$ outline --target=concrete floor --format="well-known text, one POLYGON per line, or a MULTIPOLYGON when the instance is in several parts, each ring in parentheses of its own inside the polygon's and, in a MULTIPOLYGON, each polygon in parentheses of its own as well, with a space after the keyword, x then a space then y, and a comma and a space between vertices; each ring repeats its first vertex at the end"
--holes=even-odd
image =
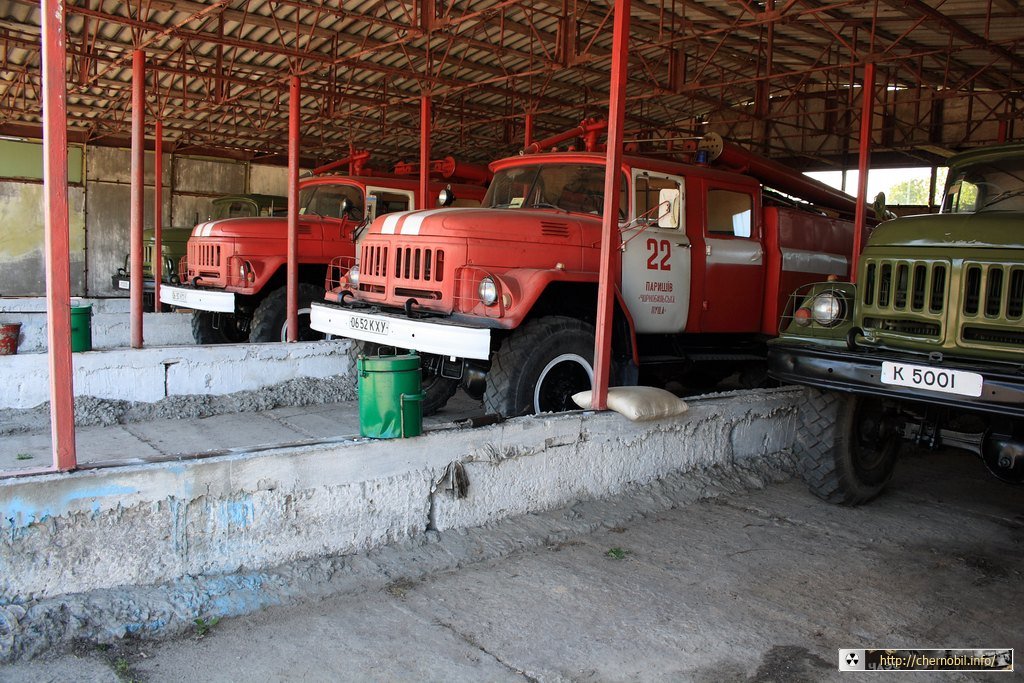
MULTIPOLYGON (((201 637, 195 634, 163 642, 126 641, 106 649, 84 644, 77 652, 0 669, 0 681, 238 681, 436 680, 453 681, 575 680, 794 681, 850 680, 836 671, 838 648, 893 648, 1024 647, 1020 605, 1024 603, 1024 491, 996 482, 972 456, 952 451, 937 455, 912 454, 902 460, 890 492, 870 505, 849 510, 821 503, 793 481, 689 504, 682 500, 630 523, 489 559, 416 581, 371 585, 341 595, 220 622, 201 637), (622 560, 608 557, 612 548, 622 549, 622 560)), ((564 516, 614 520, 631 501, 620 499, 563 511, 564 516)), ((912 680, 994 680, 993 675, 916 673, 912 680)), ((506 527, 492 531, 496 545, 517 532, 506 527)), ((525 520, 519 531, 526 537, 531 526, 525 520)))

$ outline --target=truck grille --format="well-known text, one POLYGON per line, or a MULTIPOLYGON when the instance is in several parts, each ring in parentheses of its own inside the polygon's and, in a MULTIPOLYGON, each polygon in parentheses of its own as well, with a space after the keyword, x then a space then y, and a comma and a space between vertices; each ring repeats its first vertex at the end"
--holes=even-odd
POLYGON ((189 263, 192 267, 197 269, 208 268, 220 268, 221 246, 218 244, 197 244, 189 243, 188 248, 189 263))
POLYGON ((443 297, 439 286, 445 279, 445 249, 416 247, 376 242, 364 244, 361 249, 359 290, 366 293, 385 294, 386 286, 391 288, 392 295, 400 299, 439 300, 443 297))
POLYGON ((1001 264, 969 262, 964 264, 964 273, 962 285, 962 315, 964 322, 961 339, 968 344, 988 344, 1024 347, 1024 334, 1019 329, 1024 313, 1024 266, 1009 266, 1001 264))
POLYGON ((921 337, 941 338, 943 329, 943 319, 949 279, 949 266, 947 262, 894 259, 865 259, 863 291, 864 328, 871 328, 883 333, 921 337))
POLYGON ((967 316, 976 316, 982 313, 987 317, 999 317, 1004 316, 1011 319, 1020 319, 1024 310, 1024 267, 1008 268, 1001 264, 986 264, 972 263, 965 266, 963 305, 963 313, 967 316))
POLYGON ((444 280, 444 251, 440 249, 427 249, 415 247, 398 247, 395 252, 395 265, 394 276, 396 280, 407 280, 438 283, 444 280))

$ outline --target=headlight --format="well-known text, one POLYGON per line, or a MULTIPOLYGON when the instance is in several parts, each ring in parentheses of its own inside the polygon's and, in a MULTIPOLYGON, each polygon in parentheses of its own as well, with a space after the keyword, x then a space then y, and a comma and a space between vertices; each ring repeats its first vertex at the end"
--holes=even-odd
POLYGON ((494 304, 497 300, 497 288, 493 280, 489 277, 484 277, 480 282, 478 289, 479 298, 485 305, 490 306, 494 304))
POLYGON ((348 270, 347 277, 349 283, 354 286, 358 286, 359 282, 359 276, 360 274, 358 265, 354 265, 348 270))
POLYGON ((251 283, 255 281, 254 271, 250 262, 244 261, 240 264, 239 273, 240 280, 243 284, 247 283, 251 283))
POLYGON ((169 258, 165 258, 163 266, 165 272, 168 276, 175 273, 176 267, 173 259, 169 258))
POLYGON ((845 301, 841 296, 834 292, 823 292, 814 297, 810 307, 813 320, 818 324, 825 327, 832 327, 840 323, 845 319, 846 313, 846 305, 845 301))

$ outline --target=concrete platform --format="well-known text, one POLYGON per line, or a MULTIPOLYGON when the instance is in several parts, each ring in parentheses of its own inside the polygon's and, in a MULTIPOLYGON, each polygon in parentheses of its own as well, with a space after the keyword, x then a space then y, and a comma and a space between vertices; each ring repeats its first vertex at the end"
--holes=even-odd
POLYGON ((194 623, 173 640, 114 639, 111 645, 80 644, 71 652, 52 651, 35 661, 0 667, 0 681, 297 681, 691 681, 699 683, 801 683, 854 680, 973 681, 1017 680, 1013 675, 936 672, 854 674, 837 672, 839 648, 1002 648, 1023 646, 1018 605, 1024 601, 1021 490, 994 481, 975 458, 961 454, 911 454, 900 462, 892 489, 872 505, 851 509, 822 504, 795 481, 763 483, 722 470, 697 477, 672 477, 607 500, 518 517, 487 528, 438 534, 420 545, 377 550, 293 579, 294 599, 250 616, 223 620, 200 638, 194 623), (622 560, 608 556, 611 548, 622 549, 622 560))
MULTIPOLYGON (((92 344, 94 349, 126 348, 130 346, 130 323, 129 300, 125 298, 73 298, 75 304, 92 305, 92 344)), ((19 354, 45 353, 47 349, 46 298, 41 297, 0 297, 0 323, 18 322, 22 324, 20 343, 18 349, 19 354)), ((164 313, 145 313, 143 317, 144 343, 149 346, 195 345, 191 330, 191 312, 174 312, 164 313)))
MULTIPOLYGON (((348 437, 339 429, 334 438, 237 448, 199 458, 161 456, 144 463, 127 448, 128 460, 74 472, 0 479, 0 636, 0 662, 74 639, 133 633, 150 636, 180 628, 199 615, 230 616, 282 601, 298 575, 309 576, 376 548, 423 541, 440 532, 476 528, 582 501, 605 498, 677 473, 700 472, 712 467, 751 466, 783 456, 793 440, 793 418, 803 393, 790 389, 711 396, 693 400, 687 413, 670 419, 633 423, 614 413, 576 412, 521 419, 476 428, 440 426, 415 439, 371 440, 348 437), (292 579, 272 578, 284 566, 292 579), (57 615, 75 614, 71 622, 57 615)), ((276 423, 311 432, 330 418, 300 411, 281 415, 276 423)), ((263 442, 266 420, 234 423, 263 442)), ((209 441, 198 428, 188 425, 189 437, 209 441)), ((151 438, 145 453, 164 447, 151 438)))
MULTIPOLYGON (((193 418, 157 418, 118 424, 79 427, 75 430, 78 462, 84 467, 105 467, 243 452, 356 439, 359 433, 358 402, 353 400, 317 405, 288 406, 266 410, 247 411, 193 418)), ((0 435, 0 471, 13 473, 50 466, 52 460, 50 426, 36 417, 16 432, 0 435)), ((433 427, 483 414, 482 404, 460 391, 443 410, 424 420, 425 427, 433 427)))

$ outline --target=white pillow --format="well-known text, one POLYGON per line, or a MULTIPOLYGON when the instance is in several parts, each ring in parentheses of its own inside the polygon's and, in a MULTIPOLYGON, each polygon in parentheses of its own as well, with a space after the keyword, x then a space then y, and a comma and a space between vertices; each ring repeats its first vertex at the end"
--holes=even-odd
MULTIPOLYGON (((666 390, 654 387, 638 386, 614 387, 608 389, 607 404, 609 409, 619 413, 633 421, 651 420, 679 415, 689 410, 686 402, 666 390)), ((573 401, 583 409, 591 409, 591 392, 589 390, 572 395, 573 401)))

